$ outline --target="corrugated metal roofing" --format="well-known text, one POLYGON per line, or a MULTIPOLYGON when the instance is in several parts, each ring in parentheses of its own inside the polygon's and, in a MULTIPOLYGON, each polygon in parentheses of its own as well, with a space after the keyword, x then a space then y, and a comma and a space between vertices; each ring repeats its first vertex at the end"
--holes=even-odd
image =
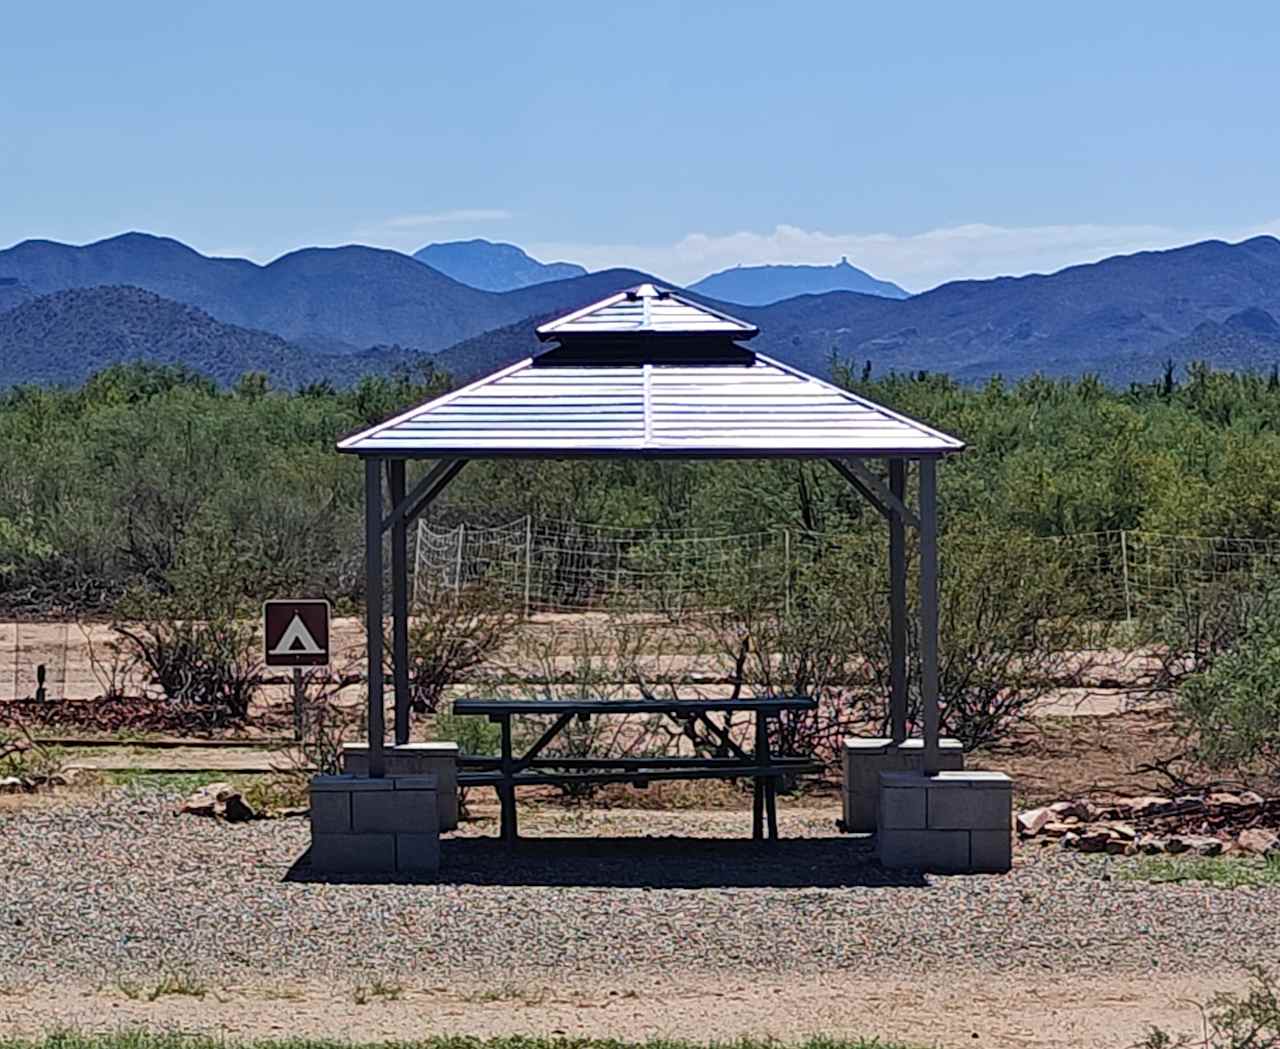
POLYGON ((755 326, 684 298, 669 290, 648 283, 629 289, 541 326, 536 330, 540 339, 586 336, 610 336, 643 334, 692 335, 724 334, 740 340, 752 338, 759 332, 755 326))
POLYGON ((342 441, 338 449, 353 453, 437 458, 638 456, 643 457, 870 457, 886 455, 939 455, 962 450, 961 441, 757 353, 750 363, 701 364, 692 366, 646 364, 547 366, 532 357, 342 441))
POLYGON ((758 333, 753 326, 646 283, 539 327, 539 337, 559 339, 560 347, 529 358, 339 442, 338 450, 357 454, 427 458, 614 457, 733 458, 928 456, 960 451, 963 442, 735 343, 758 333))

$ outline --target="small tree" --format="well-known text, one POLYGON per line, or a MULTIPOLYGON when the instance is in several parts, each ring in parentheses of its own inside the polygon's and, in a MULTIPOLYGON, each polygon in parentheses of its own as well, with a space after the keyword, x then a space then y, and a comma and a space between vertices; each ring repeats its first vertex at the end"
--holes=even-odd
POLYGON ((238 617, 231 606, 211 609, 198 619, 169 599, 135 594, 123 605, 112 627, 116 640, 112 643, 124 662, 123 678, 142 677, 159 690, 164 700, 182 714, 202 724, 217 725, 247 720, 252 701, 260 686, 261 663, 256 625, 238 617))
POLYGON ((1195 754, 1210 768, 1243 771, 1258 769, 1273 777, 1280 777, 1280 665, 1280 591, 1271 590, 1232 648, 1219 654, 1209 666, 1184 678, 1176 694, 1175 710, 1181 730, 1192 741, 1195 754))

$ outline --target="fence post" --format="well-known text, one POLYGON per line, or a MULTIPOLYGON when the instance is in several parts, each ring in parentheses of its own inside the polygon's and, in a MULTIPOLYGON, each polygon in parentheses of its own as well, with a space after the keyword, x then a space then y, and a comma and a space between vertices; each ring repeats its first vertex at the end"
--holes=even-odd
POLYGON ((455 567, 455 594, 460 594, 462 577, 463 550, 465 531, 465 523, 458 525, 455 567))
POLYGON ((531 619, 531 560, 532 538, 532 522, 531 515, 526 515, 526 555, 524 587, 525 620, 531 619))
POLYGON ((1126 623, 1127 627, 1132 627, 1132 610, 1128 553, 1127 542, 1127 531, 1122 529, 1120 533, 1122 561, 1122 574, 1126 615, 1126 623))
POLYGON ((791 613, 791 553, 790 530, 784 528, 784 603, 785 613, 789 617, 791 613))

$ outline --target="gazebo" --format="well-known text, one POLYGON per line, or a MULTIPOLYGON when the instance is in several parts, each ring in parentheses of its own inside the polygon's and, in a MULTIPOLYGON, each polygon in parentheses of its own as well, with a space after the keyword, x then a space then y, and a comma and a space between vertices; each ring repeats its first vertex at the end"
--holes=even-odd
POLYGON ((923 709, 922 771, 928 776, 940 773, 938 678, 938 546, 937 463, 964 448, 962 441, 743 345, 758 334, 758 328, 667 288, 643 283, 545 324, 536 333, 549 348, 338 442, 338 451, 360 456, 365 466, 365 523, 367 595, 369 777, 385 775, 383 536, 390 533, 391 671, 396 745, 409 741, 407 528, 473 459, 824 459, 886 519, 890 539, 891 741, 900 745, 907 737, 907 661, 908 587, 906 529, 919 531, 919 647, 923 709), (405 464, 412 459, 432 460, 435 464, 409 489, 405 464), (909 462, 919 482, 914 501, 908 492, 909 462))

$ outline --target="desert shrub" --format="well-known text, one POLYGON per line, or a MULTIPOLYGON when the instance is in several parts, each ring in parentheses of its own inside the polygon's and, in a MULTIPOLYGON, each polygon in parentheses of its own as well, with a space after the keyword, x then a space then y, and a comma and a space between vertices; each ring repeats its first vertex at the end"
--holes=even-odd
POLYGON ((1273 590, 1243 629, 1234 646, 1218 654, 1211 664, 1183 680, 1176 694, 1175 708, 1181 729, 1193 742, 1194 752, 1208 767, 1244 771, 1258 766, 1272 776, 1280 776, 1280 693, 1275 685, 1280 678, 1280 595, 1273 590))
MULTIPOLYGON (((746 568, 731 580, 721 598, 727 610, 718 620, 722 651, 734 666, 735 685, 755 694, 803 694, 818 699, 818 711, 785 716, 779 724, 780 744, 835 761, 841 736, 867 727, 886 735, 890 725, 890 652, 887 541, 871 533, 855 533, 837 540, 815 536, 792 572, 785 596, 768 572, 756 574, 746 568)), ((949 528, 941 544, 939 686, 942 731, 972 749, 1001 740, 1048 694, 1085 671, 1092 659, 1088 647, 1104 641, 1106 626, 1091 619, 1088 594, 1073 585, 1071 560, 1055 547, 1023 532, 994 532, 981 522, 967 521, 949 528)), ((909 734, 923 731, 918 626, 918 553, 908 532, 907 718, 909 734)))
POLYGON ((1200 1038, 1186 1035, 1176 1037, 1164 1030, 1153 1027, 1137 1049, 1280 1049, 1280 1000, 1274 980, 1268 971, 1257 967, 1250 969, 1250 983, 1245 993, 1219 992, 1202 1005, 1203 1034, 1200 1038))
POLYGON ((466 756, 492 756, 498 754, 500 747, 500 726, 483 717, 455 715, 441 712, 434 715, 434 738, 443 741, 450 741, 458 744, 460 754, 466 756))
POLYGON ((522 613, 501 590, 481 582, 455 589, 438 585, 419 598, 409 624, 408 639, 410 694, 413 709, 420 713, 435 712, 446 689, 462 675, 483 666, 509 641, 521 622, 522 613))
POLYGON ((231 607, 212 609, 202 618, 193 618, 170 601, 137 596, 128 603, 126 615, 112 624, 116 650, 126 661, 128 678, 142 677, 159 692, 163 700, 196 723, 213 726, 246 720, 250 705, 260 685, 262 665, 256 624, 237 616, 231 607))
POLYGON ((61 748, 47 746, 34 738, 22 724, 15 725, 0 728, 0 779, 15 777, 27 784, 39 784, 62 772, 64 765, 61 748))

